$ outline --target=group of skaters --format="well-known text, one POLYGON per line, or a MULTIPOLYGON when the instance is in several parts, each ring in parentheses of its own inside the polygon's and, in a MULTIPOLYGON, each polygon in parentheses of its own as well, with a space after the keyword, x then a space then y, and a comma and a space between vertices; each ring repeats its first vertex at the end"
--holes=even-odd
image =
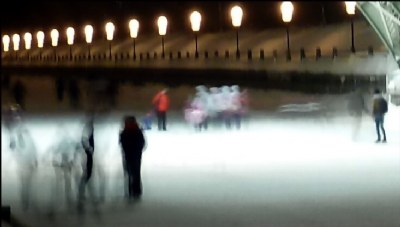
MULTIPOLYGON (((241 119, 247 112, 248 104, 247 90, 241 92, 238 85, 231 86, 213 87, 208 89, 204 86, 197 86, 195 95, 187 101, 184 111, 186 121, 199 130, 207 129, 209 122, 214 121, 225 124, 226 128, 231 128, 233 123, 239 128, 241 119)), ((60 139, 58 146, 51 148, 57 150, 53 152, 54 160, 59 160, 57 166, 63 169, 63 178, 71 177, 72 166, 76 155, 79 151, 84 157, 84 163, 78 185, 77 193, 78 209, 82 206, 85 199, 86 189, 92 180, 94 162, 93 160, 96 155, 95 138, 96 131, 94 127, 96 115, 92 112, 88 117, 83 129, 80 142, 63 136, 61 132, 57 134, 60 139)), ((21 167, 19 176, 22 181, 21 190, 22 201, 24 207, 29 207, 29 192, 31 183, 39 162, 34 141, 23 121, 23 113, 20 105, 11 105, 3 114, 4 125, 8 132, 10 140, 9 149, 18 157, 17 164, 21 167)), ((142 153, 146 146, 146 142, 143 131, 143 127, 134 116, 126 116, 123 120, 123 126, 119 135, 119 142, 121 146, 123 166, 126 181, 126 191, 129 198, 138 199, 142 196, 141 167, 142 153)), ((388 110, 388 103, 379 90, 375 88, 372 104, 372 114, 375 122, 377 137, 376 141, 385 143, 387 139, 384 127, 384 117, 388 110)), ((158 130, 166 130, 166 116, 169 106, 168 90, 164 89, 155 95, 153 102, 158 120, 158 130)), ((353 113, 357 116, 368 109, 363 109, 366 105, 360 92, 356 91, 350 104, 354 109, 353 113)), ((72 186, 66 181, 66 187, 72 186)))
MULTIPOLYGON (((60 206, 59 202, 60 196, 58 191, 63 190, 65 193, 65 200, 67 207, 71 208, 76 203, 78 211, 83 211, 84 205, 88 200, 86 198, 89 194, 94 205, 104 201, 105 185, 104 178, 104 174, 101 169, 100 163, 95 161, 97 156, 102 154, 96 154, 97 147, 95 147, 96 133, 102 133, 96 129, 95 124, 101 123, 99 119, 95 113, 89 113, 87 116, 81 132, 80 140, 76 137, 72 137, 65 129, 62 123, 58 125, 56 135, 56 140, 51 142, 50 146, 39 158, 39 153, 35 145, 35 141, 24 121, 24 113, 22 109, 19 105, 12 105, 3 110, 3 120, 5 128, 8 132, 10 153, 16 162, 17 171, 16 171, 18 179, 21 179, 21 200, 23 209, 32 208, 32 201, 33 197, 30 195, 32 191, 32 184, 38 169, 42 165, 46 167, 50 164, 54 169, 54 173, 56 178, 54 187, 49 195, 52 199, 50 210, 54 210, 60 206), (93 180, 93 172, 97 172, 93 180), (63 185, 64 189, 59 188, 63 185)), ((145 148, 146 143, 144 135, 137 122, 135 116, 126 116, 123 120, 122 128, 119 135, 119 142, 122 153, 122 167, 124 171, 125 185, 125 192, 127 197, 135 200, 140 199, 142 194, 141 171, 141 162, 142 152, 145 148)))
POLYGON ((249 102, 248 98, 247 89, 241 92, 239 85, 215 87, 208 88, 202 85, 196 87, 196 93, 194 97, 189 97, 184 109, 184 116, 186 121, 200 131, 208 129, 208 125, 210 122, 218 126, 219 125, 224 124, 227 129, 231 129, 234 124, 237 129, 241 129, 241 123, 242 119, 248 112, 248 106, 249 102))
MULTIPOLYGON (((228 129, 235 127, 240 130, 242 119, 248 114, 249 100, 247 90, 240 91, 239 85, 215 87, 208 88, 203 85, 195 86, 196 91, 194 96, 190 96, 187 100, 183 109, 184 117, 185 121, 199 131, 203 130, 207 130, 210 123, 214 124, 217 127, 223 125, 228 129)), ((152 119, 155 115, 157 119, 158 130, 166 131, 166 114, 168 110, 170 101, 167 93, 168 89, 164 89, 155 95, 152 101, 154 108, 153 110, 146 114, 141 123, 143 129, 147 130, 151 129, 152 119)))

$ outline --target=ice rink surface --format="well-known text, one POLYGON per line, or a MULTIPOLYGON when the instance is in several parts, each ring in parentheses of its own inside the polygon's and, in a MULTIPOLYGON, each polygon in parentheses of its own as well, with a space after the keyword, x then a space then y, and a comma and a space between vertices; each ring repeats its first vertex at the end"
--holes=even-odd
POLYGON ((124 197, 124 184, 121 155, 118 138, 123 113, 119 112, 104 115, 95 125, 95 158, 92 196, 88 196, 83 213, 76 210, 76 184, 82 172, 79 160, 69 173, 55 164, 57 145, 68 138, 79 143, 84 116, 79 114, 49 115, 27 115, 23 121, 31 136, 32 148, 38 161, 38 168, 31 175, 32 183, 29 187, 29 209, 24 210, 21 204, 21 191, 24 168, 19 164, 20 156, 10 151, 7 131, 2 124, 2 203, 11 205, 12 213, 29 226, 193 226, 227 226, 322 227, 400 227, 400 108, 391 106, 385 120, 386 131, 388 140, 386 144, 376 143, 375 126, 371 116, 363 117, 357 136, 353 139, 354 119, 344 114, 331 117, 293 113, 273 113, 253 112, 240 130, 212 126, 206 131, 198 132, 171 113, 167 131, 145 131, 147 143, 142 162, 143 195, 141 201, 127 202, 124 197), (100 188, 104 188, 104 202, 97 202, 102 194, 100 188))

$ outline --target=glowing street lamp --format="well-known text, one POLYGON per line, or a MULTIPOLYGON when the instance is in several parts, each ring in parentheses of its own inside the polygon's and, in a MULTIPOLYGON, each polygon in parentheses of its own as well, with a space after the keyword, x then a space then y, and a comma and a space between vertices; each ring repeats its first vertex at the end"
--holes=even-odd
POLYGON ((74 42, 74 37, 75 33, 74 28, 70 27, 69 26, 66 30, 67 38, 67 44, 68 44, 70 48, 69 47, 70 56, 70 60, 72 60, 72 46, 74 42))
POLYGON ((201 14, 197 11, 193 11, 190 16, 190 19, 191 27, 195 35, 195 58, 198 58, 199 54, 198 53, 197 36, 198 31, 199 33, 201 22, 201 14))
POLYGON ((29 51, 31 49, 32 35, 32 34, 28 32, 24 34, 24 38, 25 48, 27 51, 27 56, 28 60, 30 60, 29 51))
POLYGON ((20 36, 18 34, 14 34, 12 38, 13 42, 13 47, 14 51, 18 51, 19 49, 20 36))
POLYGON ((134 19, 130 20, 129 22, 130 36, 133 40, 133 58, 135 61, 136 57, 136 46, 135 41, 138 35, 139 25, 139 24, 138 20, 134 19))
POLYGON ((239 29, 241 25, 243 15, 243 11, 241 7, 237 6, 233 6, 235 7, 232 7, 231 12, 232 25, 236 28, 236 48, 237 46, 236 53, 236 57, 238 58, 240 57, 239 42, 239 29))
POLYGON ((59 33, 57 29, 52 29, 50 35, 51 35, 51 39, 52 45, 54 48, 54 59, 57 60, 57 49, 56 49, 58 44, 59 34, 59 33))
POLYGON ((91 46, 93 35, 93 27, 90 25, 86 25, 84 29, 85 34, 85 38, 86 42, 88 45, 88 58, 90 61, 91 57, 91 46))
POLYGON ((291 60, 290 41, 289 31, 289 27, 288 23, 291 22, 294 9, 293 4, 289 1, 283 1, 280 8, 281 9, 282 17, 283 22, 287 23, 286 29, 287 39, 287 60, 289 61, 291 60))
POLYGON ((44 40, 45 36, 43 31, 39 31, 36 36, 37 38, 37 42, 39 50, 39 57, 41 61, 42 58, 42 52, 41 48, 42 49, 44 45, 44 40))
POLYGON ((31 49, 32 35, 32 34, 28 32, 24 34, 25 49, 27 50, 31 49))
POLYGON ((13 45, 13 49, 15 52, 15 57, 17 60, 18 56, 18 52, 17 52, 19 49, 20 36, 18 34, 14 34, 12 37, 13 45))
POLYGON ((164 16, 160 16, 157 22, 159 30, 159 35, 161 36, 162 40, 162 58, 165 58, 164 41, 164 36, 166 35, 167 27, 168 22, 166 17, 164 16))
POLYGON ((112 58, 111 49, 111 41, 113 40, 113 36, 115 29, 115 27, 113 23, 111 22, 107 22, 105 26, 106 34, 107 37, 106 37, 109 42, 109 56, 110 60, 112 58))
POLYGON ((10 41, 10 37, 8 35, 4 35, 2 38, 3 47, 3 51, 6 52, 10 51, 9 50, 10 41))
POLYGON ((354 53, 355 53, 354 36, 354 27, 353 16, 355 15, 355 11, 356 3, 355 1, 345 1, 346 11, 350 16, 351 18, 351 52, 354 53))

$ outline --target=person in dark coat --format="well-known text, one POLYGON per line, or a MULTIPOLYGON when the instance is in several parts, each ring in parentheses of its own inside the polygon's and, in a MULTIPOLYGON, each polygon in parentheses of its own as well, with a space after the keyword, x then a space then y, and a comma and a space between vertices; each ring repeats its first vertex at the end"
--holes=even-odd
POLYGON ((373 107, 372 113, 375 121, 377 137, 376 143, 381 142, 381 136, 380 131, 382 131, 383 137, 382 143, 386 143, 386 133, 384 127, 384 117, 387 111, 387 102, 382 95, 379 89, 375 89, 373 99, 373 107))
POLYGON ((80 200, 84 200, 85 191, 85 187, 88 183, 92 175, 93 164, 94 144, 94 120, 92 115, 86 124, 83 130, 82 136, 81 143, 86 155, 86 168, 81 180, 79 187, 79 194, 78 196, 80 200))
POLYGON ((141 129, 140 129, 135 117, 133 116, 127 116, 124 120, 124 128, 120 134, 120 142, 122 149, 124 165, 124 169, 126 174, 128 178, 127 183, 128 183, 129 197, 136 199, 140 198, 142 194, 141 173, 141 166, 142 152, 145 146, 145 139, 141 129))

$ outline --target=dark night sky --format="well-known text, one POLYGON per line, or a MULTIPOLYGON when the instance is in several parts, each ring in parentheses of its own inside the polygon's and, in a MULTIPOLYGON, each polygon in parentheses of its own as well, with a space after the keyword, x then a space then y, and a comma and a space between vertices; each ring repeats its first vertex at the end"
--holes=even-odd
MULTIPOLYGON (((160 14, 165 14, 169 21, 168 32, 181 31, 190 31, 188 16, 192 9, 198 9, 203 17, 201 31, 210 32, 232 29, 229 13, 230 7, 236 2, 224 1, 172 1, 168 2, 154 1, 90 1, 50 2, 30 1, 26 2, 14 1, 5 4, 3 0, 1 8, 2 33, 23 33, 27 31, 34 32, 41 29, 46 32, 53 28, 62 30, 69 26, 82 27, 87 23, 91 23, 95 29, 103 29, 105 21, 112 20, 119 32, 115 36, 128 34, 127 22, 130 17, 137 17, 140 23, 140 33, 157 33, 156 19, 160 14)), ((345 12, 344 1, 338 2, 293 2, 295 10, 291 25, 298 26, 319 25, 323 23, 322 6, 324 6, 326 23, 334 23, 344 21, 349 19, 345 12)), ((243 1, 238 3, 243 7, 244 13, 242 28, 259 30, 283 25, 279 9, 280 2, 254 1, 243 1)))

